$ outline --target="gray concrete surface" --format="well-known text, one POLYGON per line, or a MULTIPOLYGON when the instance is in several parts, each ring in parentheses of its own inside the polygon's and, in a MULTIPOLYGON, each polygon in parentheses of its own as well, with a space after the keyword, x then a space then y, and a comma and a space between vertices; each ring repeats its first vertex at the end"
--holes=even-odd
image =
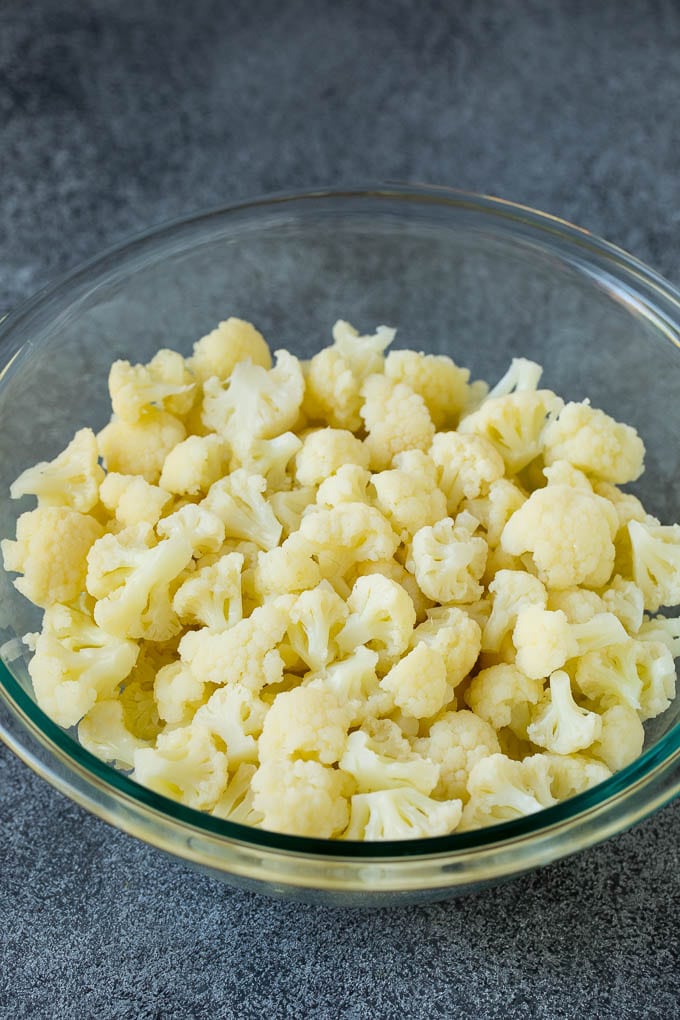
MULTIPOLYGON (((0 313, 97 250, 156 222, 200 208, 276 189, 386 178, 442 183, 502 195, 576 221, 628 249, 680 282, 680 186, 677 111, 680 94, 680 6, 671 2, 484 2, 239 2, 136 0, 5 0, 0 6, 0 313)), ((94 820, 42 783, 4 748, 0 750, 0 1017, 171 1020, 183 1018, 352 1018, 657 1018, 680 1017, 679 863, 680 810, 675 806, 605 844, 506 885, 457 901, 400 911, 342 912, 278 902, 229 890, 94 820)))

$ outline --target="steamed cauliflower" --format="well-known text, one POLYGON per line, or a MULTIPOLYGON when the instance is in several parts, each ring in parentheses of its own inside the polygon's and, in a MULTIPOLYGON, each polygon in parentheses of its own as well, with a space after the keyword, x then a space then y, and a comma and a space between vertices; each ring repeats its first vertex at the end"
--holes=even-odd
POLYGON ((59 726, 76 727, 83 747, 159 794, 226 821, 299 836, 345 840, 398 840, 442 836, 521 818, 590 788, 637 758, 645 742, 644 722, 666 711, 675 695, 680 622, 656 611, 680 603, 680 525, 663 525, 620 486, 639 477, 645 452, 637 432, 584 401, 566 403, 550 389, 540 389, 541 365, 516 357, 493 389, 446 356, 388 349, 396 331, 385 325, 364 336, 343 320, 333 326, 333 343, 304 363, 285 349, 272 356, 264 338, 249 322, 229 317, 195 343, 190 358, 164 348, 145 364, 116 361, 109 375, 112 417, 98 435, 82 427, 59 456, 26 469, 10 488, 11 498, 37 497, 37 508, 18 515, 15 538, 2 541, 4 564, 19 591, 45 611, 41 631, 24 636, 36 702, 59 726))

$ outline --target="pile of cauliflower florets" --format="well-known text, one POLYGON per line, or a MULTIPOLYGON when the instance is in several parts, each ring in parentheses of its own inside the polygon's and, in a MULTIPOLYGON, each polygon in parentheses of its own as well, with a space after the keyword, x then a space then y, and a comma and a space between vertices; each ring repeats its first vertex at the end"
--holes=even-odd
POLYGON ((4 562, 20 592, 45 610, 42 631, 24 638, 34 654, 29 666, 38 705, 62 727, 77 726, 82 746, 161 794, 223 818, 271 830, 314 837, 374 840, 425 837, 478 828, 538 811, 598 783, 641 753, 644 721, 666 710, 675 692, 674 656, 680 655, 680 620, 655 615, 661 606, 680 604, 680 525, 663 526, 619 486, 642 474, 644 448, 635 430, 584 403, 567 403, 539 385, 540 366, 517 358, 492 392, 447 357, 387 349, 395 332, 385 326, 365 337, 341 320, 333 329, 333 344, 304 363, 283 349, 274 356, 255 327, 232 317, 195 344, 192 358, 163 349, 145 366, 116 361, 108 378, 114 416, 98 435, 84 427, 54 461, 29 468, 12 485, 11 496, 37 495, 38 508, 19 517, 15 541, 2 542, 4 562))

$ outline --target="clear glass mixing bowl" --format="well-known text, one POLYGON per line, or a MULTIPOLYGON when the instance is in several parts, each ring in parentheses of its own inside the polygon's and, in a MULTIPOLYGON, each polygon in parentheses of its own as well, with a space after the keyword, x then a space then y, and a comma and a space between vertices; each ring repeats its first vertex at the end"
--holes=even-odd
MULTIPOLYGON (((635 489, 651 511, 668 523, 680 518, 680 293, 651 270, 616 248, 556 218, 496 199, 427 187, 384 187, 346 191, 280 195, 226 208, 154 230, 86 265, 17 310, 0 326, 0 536, 13 535, 16 517, 30 502, 11 503, 8 485, 26 465, 55 456, 79 426, 102 427, 108 415, 107 370, 114 358, 147 361, 161 345, 188 353, 193 341, 231 313, 255 322, 273 345, 307 357, 328 341, 331 323, 343 316, 365 331, 382 322, 400 327, 396 344, 448 355, 489 381, 500 376, 512 355, 525 355, 545 365, 545 384, 571 400, 585 397, 636 427, 648 445, 647 470, 635 489)), ((400 843, 356 844, 289 837, 247 828, 193 811, 141 787, 89 754, 36 707, 17 636, 37 628, 39 617, 0 570, 0 736, 32 768, 65 794, 112 824, 237 886, 319 902, 372 905, 448 897, 517 874, 588 846, 639 821, 673 797, 680 789, 680 700, 650 725, 644 754, 632 765, 591 791, 528 818, 471 833, 400 843)))

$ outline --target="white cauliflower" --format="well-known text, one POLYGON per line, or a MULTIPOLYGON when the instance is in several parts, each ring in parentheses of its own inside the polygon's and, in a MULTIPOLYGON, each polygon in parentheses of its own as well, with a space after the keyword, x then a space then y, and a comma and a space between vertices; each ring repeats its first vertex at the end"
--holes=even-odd
POLYGON ((434 437, 430 450, 430 456, 438 468, 438 481, 441 489, 446 495, 448 512, 452 514, 457 511, 463 499, 471 500, 488 494, 491 485, 503 478, 505 467, 502 457, 490 441, 484 437, 473 434, 463 434, 451 431, 437 433, 434 437))
POLYGON ((91 429, 85 428, 78 431, 65 449, 52 462, 40 462, 23 472, 10 487, 10 495, 13 500, 28 495, 36 495, 40 506, 66 506, 82 513, 92 510, 98 499, 99 487, 104 477, 104 471, 99 465, 96 439, 91 429))
POLYGON ((102 536, 104 528, 94 518, 66 507, 40 507, 35 510, 22 514, 17 521, 16 540, 3 540, 0 544, 6 571, 24 575, 13 580, 15 588, 34 604, 43 608, 55 603, 73 603, 85 589, 86 559, 89 549, 102 536))
POLYGON ((354 464, 367 470, 369 464, 369 453, 366 446, 348 430, 332 428, 315 429, 307 434, 302 445, 295 456, 295 472, 298 485, 318 485, 345 464, 354 464))
POLYGON ((181 355, 168 349, 161 349, 147 365, 132 365, 127 361, 120 360, 113 363, 109 375, 109 388, 113 412, 120 420, 133 424, 141 419, 145 412, 154 408, 181 416, 190 410, 195 396, 195 383, 181 355))
POLYGON ((456 602, 473 602, 481 596, 483 589, 479 582, 485 567, 488 548, 483 538, 474 534, 480 523, 470 514, 464 511, 454 519, 444 518, 434 525, 421 528, 414 536, 406 566, 415 576, 421 589, 426 596, 441 603, 456 602))
POLYGON ((245 455, 253 439, 270 439, 293 428, 297 421, 304 391, 304 381, 299 360, 285 350, 275 352, 276 364, 270 371, 250 361, 241 361, 236 364, 226 384, 215 376, 204 381, 203 422, 206 427, 224 437, 237 455, 245 455))
POLYGON ((266 599, 274 595, 282 595, 288 593, 298 593, 315 587, 321 582, 321 572, 313 554, 316 547, 306 539, 301 532, 295 532, 283 542, 281 546, 259 554, 257 564, 253 572, 252 583, 253 590, 260 599, 266 599))
POLYGON ((394 707, 394 702, 390 694, 381 687, 376 671, 378 660, 378 653, 360 645, 349 657, 333 662, 316 672, 308 674, 304 681, 306 685, 330 691, 341 705, 346 706, 349 713, 349 725, 353 726, 367 723, 391 712, 394 707))
POLYGON ((154 696, 159 717, 171 726, 188 725, 192 720, 198 708, 205 700, 205 685, 201 679, 193 675, 181 662, 174 661, 161 667, 156 674, 154 680, 154 696))
POLYGON ((602 597, 597 593, 588 589, 575 587, 563 589, 553 590, 548 593, 547 608, 551 611, 562 611, 566 616, 569 623, 574 624, 586 623, 596 615, 605 611, 605 606, 602 597))
POLYGON ((440 799, 458 799, 465 803, 468 799, 467 785, 470 772, 476 763, 484 757, 501 752, 496 733, 492 727, 473 712, 463 709, 462 711, 448 711, 439 717, 432 725, 427 736, 414 740, 415 752, 439 765, 439 778, 434 790, 434 796, 440 799))
POLYGON ((346 602, 350 613, 343 627, 336 637, 337 646, 343 654, 348 654, 360 645, 364 645, 378 652, 381 667, 389 666, 408 648, 415 622, 415 612, 412 601, 404 589, 397 583, 381 575, 377 574, 358 577, 346 602))
POLYGON ((462 812, 460 831, 466 831, 517 819, 554 805, 557 801, 551 790, 552 779, 548 760, 543 754, 530 757, 521 762, 514 761, 501 753, 482 757, 471 769, 468 780, 469 799, 462 812))
POLYGON ((268 760, 260 764, 250 783, 253 791, 253 808, 262 815, 261 828, 288 834, 326 839, 337 837, 345 830, 349 819, 349 797, 352 787, 348 777, 339 770, 322 765, 316 760, 268 760))
POLYGON ((376 791, 371 793, 355 794, 351 799, 351 816, 349 826, 343 835, 343 839, 373 841, 415 839, 448 834, 455 830, 460 820, 462 807, 459 800, 437 801, 411 787, 401 787, 393 789, 376 791))
POLYGON ((515 474, 524 468, 542 452, 544 431, 547 421, 556 415, 563 406, 563 401, 550 390, 519 390, 507 395, 487 398, 478 410, 463 418, 458 427, 459 432, 465 434, 475 434, 486 438, 496 449, 503 459, 509 476, 515 474))
POLYGON ((359 577, 374 574, 380 574, 400 584, 406 591, 412 600, 418 621, 424 621, 427 613, 434 603, 424 595, 420 589, 414 576, 397 560, 393 558, 383 560, 359 562, 354 567, 349 576, 353 582, 359 577))
POLYGON ((266 715, 259 741, 259 752, 260 762, 299 758, 309 761, 314 760, 326 766, 339 762, 346 746, 349 714, 347 707, 341 704, 331 690, 306 685, 278 694, 266 715))
POLYGON ((603 722, 598 714, 578 706, 573 699, 570 676, 564 671, 554 671, 550 677, 548 690, 531 712, 531 722, 527 729, 528 738, 535 744, 557 754, 567 755, 589 747, 600 737, 603 722))
POLYGON ((590 699, 604 709, 623 702, 637 711, 643 721, 655 717, 665 711, 675 694, 676 682, 676 673, 672 655, 667 645, 662 642, 628 640, 601 650, 589 652, 578 660, 575 676, 576 686, 590 699))
POLYGON ((385 376, 397 383, 407 383, 412 390, 423 398, 436 429, 455 424, 469 401, 469 370, 458 367, 448 356, 419 353, 411 350, 393 350, 386 357, 384 367, 385 376))
POLYGON ((543 371, 542 366, 528 359, 513 357, 509 366, 505 373, 494 387, 489 391, 488 398, 493 398, 507 395, 514 392, 533 391, 537 390, 543 371))
POLYGON ((487 541, 491 550, 495 550, 499 546, 503 529, 514 513, 522 507, 527 498, 522 489, 510 479, 502 478, 490 484, 488 495, 462 501, 461 508, 468 511, 479 520, 486 533, 487 541))
POLYGON ((114 698, 96 702, 80 722, 78 726, 78 740, 85 749, 102 760, 114 764, 117 768, 128 770, 132 768, 135 751, 148 746, 148 742, 135 737, 128 729, 125 723, 123 707, 120 701, 114 698))
POLYGON ((275 599, 254 610, 250 617, 241 621, 225 631, 215 633, 206 629, 186 632, 179 643, 179 654, 195 677, 206 683, 218 685, 239 682, 258 693, 264 686, 280 682, 283 675, 283 661, 277 647, 286 632, 289 611, 294 600, 292 596, 275 599))
POLYGON ((386 519, 377 508, 361 503, 342 503, 329 509, 322 508, 303 517, 300 525, 299 534, 308 542, 319 565, 323 576, 331 580, 335 577, 342 577, 356 562, 385 560, 391 558, 399 545, 399 539, 386 519))
POLYGON ((612 573, 615 553, 613 540, 618 524, 615 513, 610 503, 599 496, 556 484, 533 492, 529 498, 511 517, 503 530, 501 541, 502 548, 511 555, 520 556, 530 552, 539 577, 548 588, 566 588, 578 585, 597 588, 606 585, 612 573))
POLYGON ((398 708, 407 716, 419 719, 432 717, 451 701, 453 693, 447 681, 447 671, 444 658, 438 650, 425 642, 420 641, 392 667, 381 681, 381 687, 391 693, 398 708))
POLYGON ((140 524, 125 529, 116 535, 108 534, 97 540, 87 554, 87 590, 97 600, 94 611, 95 622, 107 631, 120 637, 143 638, 164 641, 179 632, 180 624, 171 604, 170 584, 184 569, 192 559, 192 547, 184 533, 180 532, 163 541, 156 543, 152 528, 147 524, 140 524))
POLYGON ((163 464, 159 484, 166 491, 174 494, 196 496, 207 492, 211 485, 222 476, 227 457, 225 444, 221 437, 211 434, 204 436, 191 435, 179 443, 168 453, 163 464))
POLYGON ((674 659, 680 657, 680 617, 672 618, 667 618, 660 614, 652 618, 646 616, 636 635, 639 640, 662 642, 668 647, 674 659))
POLYGON ((242 763, 230 777, 226 788, 211 811, 214 816, 239 824, 261 827, 263 820, 263 814, 255 810, 253 805, 254 795, 252 788, 252 781, 257 770, 254 764, 242 763))
POLYGON ((506 638, 512 634, 519 612, 527 606, 546 607, 547 594, 544 586, 539 579, 525 571, 499 570, 487 588, 492 596, 490 615, 484 627, 482 635, 482 649, 487 652, 496 652, 500 651, 506 638))
POLYGON ((601 759, 607 767, 613 771, 618 771, 632 762, 642 753, 645 736, 644 728, 637 711, 624 701, 613 705, 600 712, 601 729, 599 737, 595 740, 589 750, 596 759, 601 759))
POLYGON ((365 443, 370 455, 370 466, 375 472, 388 468, 395 454, 412 449, 427 450, 431 445, 435 430, 428 410, 423 398, 404 383, 396 383, 383 375, 371 375, 365 381, 361 391, 363 398, 361 413, 367 433, 365 443))
MULTIPOLYGON (((302 446, 302 441, 294 432, 288 431, 269 439, 253 439, 249 446, 241 450, 239 455, 235 457, 233 467, 242 467, 250 474, 260 475, 265 478, 270 496, 281 491, 287 492, 293 485, 292 473, 289 473, 291 462, 302 446)), ((312 502, 313 496, 306 502, 312 502)))
POLYGON ((276 518, 282 524, 282 537, 286 538, 299 529, 302 517, 306 509, 313 504, 317 495, 317 490, 311 486, 295 487, 289 490, 272 492, 268 498, 276 518))
POLYGON ((680 605, 680 525, 658 526, 631 520, 628 525, 632 554, 633 580, 644 596, 644 608, 650 612, 656 612, 662 605, 671 606, 680 605))
POLYGON ((564 406, 557 417, 548 424, 543 436, 545 462, 549 465, 560 460, 566 460, 585 473, 605 482, 621 484, 636 480, 643 472, 644 445, 634 428, 616 421, 604 412, 591 407, 587 400, 581 403, 569 402, 564 406))
POLYGON ((232 552, 219 557, 213 562, 198 562, 196 571, 187 578, 175 592, 172 605, 181 622, 208 628, 214 631, 225 630, 242 620, 242 606, 241 573, 244 561, 243 553, 232 552))
POLYGON ((228 379, 236 365, 244 360, 266 369, 271 368, 271 357, 268 345, 257 329, 250 323, 231 316, 194 344, 192 357, 188 362, 189 368, 197 379, 204 381, 212 377, 224 380, 228 379))
POLYGON ((42 629, 36 641, 35 652, 28 666, 38 706, 59 726, 72 727, 89 712, 98 700, 105 700, 113 697, 119 685, 132 672, 138 653, 137 643, 122 637, 114 636, 98 627, 88 614, 74 607, 58 604, 49 606, 44 615, 42 629))
POLYGON ((226 747, 230 768, 245 762, 258 763, 258 739, 262 731, 268 707, 251 689, 236 681, 214 690, 205 704, 199 707, 194 717, 196 724, 203 726, 223 741, 226 747))
POLYGON ((401 787, 409 787, 427 795, 434 789, 439 777, 439 766, 432 761, 412 753, 405 757, 396 758, 384 753, 383 749, 376 745, 369 735, 360 729, 347 736, 346 746, 339 763, 341 769, 353 778, 358 792, 363 793, 401 787))
POLYGON ((526 738, 526 728, 530 721, 531 706, 538 703, 543 694, 543 681, 528 677, 512 664, 501 663, 482 670, 473 678, 465 694, 465 701, 469 708, 498 731, 507 727, 521 738, 526 738))
POLYGON ((414 629, 410 644, 414 650, 422 643, 437 651, 443 658, 446 674, 446 682, 452 691, 468 676, 475 664, 480 653, 481 641, 481 630, 479 624, 465 611, 457 607, 447 607, 429 611, 426 620, 414 629))
POLYGON ((224 543, 225 535, 225 526, 220 516, 210 510, 203 504, 196 505, 190 503, 159 521, 155 529, 159 536, 169 539, 184 539, 191 547, 193 556, 197 558, 209 554, 218 552, 224 543))
POLYGON ((228 759, 226 754, 220 750, 216 739, 205 727, 193 724, 161 733, 158 737, 154 748, 143 748, 135 751, 133 778, 139 783, 160 794, 199 810, 209 810, 213 808, 226 788, 228 781, 228 759))
POLYGON ((644 595, 636 584, 617 575, 611 579, 607 588, 601 594, 602 603, 605 610, 617 616, 629 634, 636 635, 642 625, 644 614, 644 595))
POLYGON ((141 477, 134 475, 125 475, 115 472, 109 472, 103 480, 99 490, 99 497, 102 504, 109 512, 113 513, 118 524, 123 528, 142 523, 155 525, 171 498, 170 493, 159 487, 151 484, 141 477))
POLYGON ((201 506, 218 516, 225 525, 225 536, 252 541, 265 550, 277 547, 281 536, 282 527, 264 495, 267 483, 264 477, 250 474, 244 469, 238 469, 213 484, 201 506))
POLYGON ((611 613, 598 613, 585 623, 570 623, 565 613, 560 610, 552 611, 544 609, 538 605, 526 605, 519 611, 513 633, 513 640, 516 650, 516 665, 528 676, 535 679, 544 678, 561 668, 567 661, 592 651, 625 641, 628 636, 619 619, 611 613))
POLYGON ((139 475, 152 485, 158 482, 166 459, 172 449, 186 438, 186 428, 178 418, 164 411, 152 409, 133 422, 115 418, 96 436, 99 455, 103 458, 107 471, 130 475, 139 475))
POLYGON ((447 514, 446 498, 436 484, 436 469, 431 459, 420 450, 409 450, 394 456, 392 469, 373 474, 371 481, 376 493, 376 505, 390 522, 393 528, 403 541, 407 541, 422 527, 435 524, 447 514))
POLYGON ((289 641, 292 647, 310 670, 320 670, 336 657, 337 648, 335 640, 347 619, 348 609, 343 599, 339 597, 327 581, 322 581, 319 585, 300 594, 290 610, 290 621, 287 632, 289 641))

